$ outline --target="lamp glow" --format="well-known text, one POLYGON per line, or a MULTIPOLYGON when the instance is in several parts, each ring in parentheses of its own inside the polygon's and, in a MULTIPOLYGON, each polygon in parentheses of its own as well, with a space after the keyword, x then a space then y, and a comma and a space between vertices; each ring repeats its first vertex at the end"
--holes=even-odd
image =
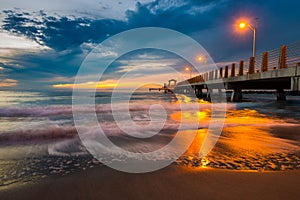
POLYGON ((248 25, 244 22, 240 22, 239 25, 240 30, 241 29, 245 29, 247 26, 248 25))
MULTIPOLYGON (((244 29, 249 28, 252 32, 253 30, 253 44, 252 53, 252 57, 255 57, 256 55, 256 45, 257 29, 256 24, 254 26, 252 23, 248 23, 248 20, 242 20, 244 21, 240 21, 237 25, 237 26, 240 31, 242 30, 246 30, 244 29)), ((258 18, 256 18, 256 22, 257 22, 258 18)))

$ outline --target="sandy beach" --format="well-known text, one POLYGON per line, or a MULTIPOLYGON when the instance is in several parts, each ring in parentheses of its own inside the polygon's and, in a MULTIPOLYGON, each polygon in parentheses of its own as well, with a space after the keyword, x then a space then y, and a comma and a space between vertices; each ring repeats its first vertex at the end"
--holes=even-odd
MULTIPOLYGON (((297 119, 286 117, 284 121, 278 117, 272 117, 252 109, 242 108, 228 110, 224 129, 217 143, 207 157, 208 161, 204 166, 198 155, 204 137, 207 133, 207 129, 199 129, 193 142, 185 154, 173 164, 161 170, 143 174, 130 174, 114 170, 97 162, 90 156, 79 155, 61 154, 65 152, 77 152, 79 141, 67 139, 54 143, 50 143, 43 145, 39 143, 24 143, 24 146, 13 145, 9 146, 3 146, 0 153, 4 161, 1 170, 2 175, 7 177, 2 182, 0 189, 0 200, 17 199, 15 200, 56 199, 92 199, 144 199, 231 199, 256 199, 260 200, 277 199, 299 199, 300 195, 299 185, 300 181, 299 132, 300 128, 297 119), (9 152, 13 157, 7 157, 9 152)), ((131 143, 130 148, 150 147, 160 145, 165 141, 161 139, 145 143, 131 143)), ((28 134, 38 141, 42 141, 39 135, 28 134)), ((272 108, 272 112, 281 114, 281 110, 272 108)), ((203 123, 206 115, 201 115, 203 123)), ((63 129, 60 133, 65 133, 63 129)))
POLYGON ((64 177, 54 177, 32 184, 14 187, 0 191, 1 200, 12 199, 232 199, 291 199, 299 199, 300 193, 299 187, 300 181, 300 170, 273 172, 261 172, 220 170, 200 168, 181 167, 173 165, 156 172, 145 174, 131 174, 119 172, 102 166, 79 173, 64 177))

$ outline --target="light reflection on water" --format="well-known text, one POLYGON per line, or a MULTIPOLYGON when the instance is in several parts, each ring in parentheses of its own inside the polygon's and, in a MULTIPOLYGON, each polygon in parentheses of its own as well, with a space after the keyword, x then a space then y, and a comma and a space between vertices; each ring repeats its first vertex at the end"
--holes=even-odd
MULTIPOLYGON (((177 100, 172 96, 154 93, 156 94, 145 94, 137 96, 132 99, 135 109, 133 114, 135 119, 139 119, 139 123, 144 123, 143 118, 148 119, 148 110, 143 107, 148 104, 155 104, 159 102, 165 104, 170 108, 184 102, 188 105, 197 103, 202 106, 200 110, 189 110, 182 112, 170 109, 168 123, 173 125, 180 122, 182 117, 184 123, 193 123, 198 120, 200 125, 198 130, 184 130, 185 135, 197 132, 195 139, 189 149, 176 163, 196 167, 203 167, 242 170, 288 170, 300 168, 300 148, 299 103, 298 99, 282 104, 272 103, 268 97, 266 102, 247 102, 236 104, 228 104, 225 124, 222 134, 213 150, 204 159, 198 156, 201 146, 207 134, 207 128, 210 121, 211 113, 210 104, 202 100, 198 100, 182 95, 177 100)), ((30 181, 52 175, 65 175, 77 170, 83 170, 100 164, 88 155, 76 155, 79 145, 70 110, 70 94, 49 95, 40 93, 29 93, 1 92, 8 98, 0 98, 0 186, 20 181, 30 181), (76 156, 71 155, 65 156, 72 150, 76 156), (2 143, 4 137, 10 144, 2 143), (7 107, 14 108, 7 111, 7 107), (51 147, 56 147, 50 151, 51 147), (17 111, 18 115, 13 114, 17 111)), ((141 143, 132 143, 125 145, 136 151, 160 147, 171 140, 165 136, 169 134, 171 138, 175 130, 171 129, 165 131, 161 138, 141 143)), ((106 104, 109 94, 97 96, 98 105, 106 104)), ((123 136, 120 144, 129 143, 123 136)), ((108 112, 103 119, 112 119, 108 112)), ((113 130, 113 124, 109 125, 107 130, 113 130)), ((117 141, 119 137, 114 137, 117 141)))
POLYGON ((32 102, 40 100, 45 100, 45 97, 41 96, 40 93, 34 92, 24 92, 6 91, 0 91, 0 96, 3 98, 0 98, 0 107, 15 105, 19 105, 26 102, 32 102))
MULTIPOLYGON (((198 130, 197 136, 185 155, 178 161, 179 163, 196 167, 203 166, 217 168, 243 170, 287 170, 300 168, 300 127, 298 123, 290 123, 282 119, 262 114, 253 109, 244 108, 240 110, 232 109, 227 111, 226 119, 222 133, 214 149, 203 159, 200 158, 198 153, 204 140, 208 130, 205 128, 198 130), (278 134, 277 127, 281 128, 280 136, 278 134)), ((208 123, 210 119, 210 110, 203 110, 201 114, 195 115, 188 113, 181 114, 188 118, 184 121, 191 121, 197 119, 204 123, 208 123)), ((175 113, 172 117, 180 119, 180 113, 175 113)), ((287 121, 291 121, 289 118, 287 121)))

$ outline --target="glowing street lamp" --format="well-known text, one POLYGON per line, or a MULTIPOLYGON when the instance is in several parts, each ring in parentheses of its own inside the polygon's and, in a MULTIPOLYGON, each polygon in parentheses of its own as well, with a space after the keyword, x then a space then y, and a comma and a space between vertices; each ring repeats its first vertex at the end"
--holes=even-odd
POLYGON ((245 22, 241 22, 239 25, 239 28, 242 29, 246 28, 247 24, 245 22))
POLYGON ((204 63, 205 64, 207 60, 207 59, 206 55, 201 54, 196 57, 196 61, 198 61, 200 63, 204 63))
POLYGON ((244 29, 248 27, 249 29, 253 31, 253 43, 252 56, 255 57, 256 53, 256 45, 257 31, 256 27, 255 27, 249 23, 243 21, 241 22, 240 22, 238 26, 239 26, 240 29, 244 29))
POLYGON ((190 71, 190 78, 191 80, 192 73, 191 69, 188 67, 185 68, 186 71, 190 71))

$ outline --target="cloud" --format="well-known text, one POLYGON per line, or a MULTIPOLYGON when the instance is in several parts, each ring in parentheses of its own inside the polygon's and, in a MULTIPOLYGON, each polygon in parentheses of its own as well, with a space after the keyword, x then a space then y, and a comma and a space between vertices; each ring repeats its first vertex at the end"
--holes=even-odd
MULTIPOLYGON (((50 1, 46 0, 28 1, 12 0, 1 0, 1 4, 0 7, 5 10, 18 7, 21 10, 25 10, 29 12, 34 12, 44 10, 48 13, 53 14, 58 13, 65 16, 93 16, 99 18, 106 18, 113 19, 124 20, 126 10, 135 8, 136 1, 132 0, 113 1, 111 0, 88 0, 90 1, 82 0, 67 0, 69 1, 53 0, 50 1)), ((139 2, 144 3, 150 2, 153 0, 139 0, 139 2)))
POLYGON ((160 74, 151 74, 146 76, 147 77, 146 79, 145 76, 140 76, 134 77, 135 76, 123 77, 119 80, 115 79, 109 79, 104 81, 94 82, 85 82, 76 84, 72 83, 64 83, 56 84, 52 85, 53 88, 58 89, 75 89, 73 88, 86 90, 91 89, 115 89, 119 90, 136 88, 138 87, 145 88, 152 87, 156 87, 160 85, 170 79, 174 78, 178 80, 182 80, 183 78, 182 74, 177 74, 175 78, 173 74, 166 73, 162 73, 160 74))
MULTIPOLYGON (((293 42, 299 38, 299 12, 297 12, 299 1, 276 2, 269 0, 259 0, 254 2, 249 0, 242 1, 226 0, 203 0, 199 1, 193 0, 150 0, 140 1, 134 5, 136 1, 124 1, 120 4, 116 1, 105 0, 88 2, 77 0, 71 1, 77 3, 64 2, 56 0, 54 2, 44 1, 40 4, 33 2, 26 2, 14 0, 4 0, 0 6, 4 10, 1 14, 0 54, 0 61, 8 77, 20 82, 19 86, 37 85, 36 83, 45 80, 49 80, 50 86, 58 82, 64 82, 63 78, 55 82, 54 77, 74 77, 86 55, 98 44, 110 36, 129 29, 148 26, 171 28, 191 36, 206 48, 216 62, 223 62, 242 59, 251 54, 251 33, 241 36, 237 36, 232 31, 232 26, 236 16, 243 14, 261 18, 258 35, 258 52, 267 50, 271 48, 278 48, 282 43, 293 42), (103 16, 95 15, 95 10, 103 12, 103 16), (286 31, 279 34, 274 34, 279 28, 286 31), (108 16, 104 13, 111 12, 115 17, 108 16), (11 9, 14 7, 20 7, 20 9, 11 9), (71 7, 68 11, 68 3, 71 7), (39 11, 41 7, 44 11, 39 11)), ((164 54, 140 54, 139 57, 133 58, 131 63, 116 62, 111 66, 105 79, 112 79, 122 73, 129 71, 133 67, 140 66, 140 72, 146 73, 156 68, 151 68, 141 61, 153 63, 152 67, 161 61, 169 59, 174 68, 179 71, 186 64, 182 61, 175 61, 164 54)), ((98 57, 105 58, 118 56, 113 48, 98 57)), ((70 79, 66 78, 68 84, 70 79)))
POLYGON ((19 10, 3 10, 4 16, 2 28, 9 32, 20 36, 24 36, 37 43, 48 47, 58 51, 63 51, 69 49, 78 49, 81 45, 95 43, 97 44, 110 36, 128 29, 140 27, 150 26, 170 28, 180 31, 187 34, 213 26, 213 19, 220 15, 217 5, 222 6, 224 0, 193 2, 195 1, 181 1, 165 0, 161 1, 156 0, 148 3, 137 3, 135 9, 125 11, 127 16, 123 20, 106 18, 98 19, 91 17, 78 17, 70 16, 50 15, 43 11, 30 13, 19 10))
POLYGON ((177 59, 159 59, 161 60, 151 61, 139 60, 121 61, 120 63, 124 65, 119 66, 117 72, 120 73, 130 72, 132 73, 137 72, 141 74, 145 74, 145 75, 152 72, 153 73, 161 73, 166 71, 169 66, 169 68, 173 68, 173 66, 177 64, 177 59))
POLYGON ((13 79, 3 79, 5 80, 0 80, 0 87, 14 87, 18 85, 18 81, 13 79))
POLYGON ((33 54, 40 53, 46 50, 50 50, 49 48, 40 45, 34 41, 29 39, 24 36, 20 36, 10 35, 7 33, 2 32, 4 33, 0 33, 0 61, 2 64, 11 66, 17 68, 24 68, 24 67, 21 63, 17 61, 19 57, 23 57, 26 54, 33 54))
POLYGON ((23 36, 18 36, 10 35, 7 33, 1 33, 0 31, 0 49, 15 49, 38 50, 43 48, 43 47, 34 41, 30 40, 27 38, 23 36))
POLYGON ((83 43, 96 43, 108 37, 108 35, 115 34, 125 29, 125 22, 111 19, 103 19, 97 20, 90 18, 77 18, 69 17, 49 16, 43 12, 36 13, 32 15, 28 13, 21 12, 17 10, 5 10, 6 17, 4 18, 2 28, 9 32, 20 36, 24 36, 34 41, 39 44, 53 49, 57 51, 63 51, 69 49, 78 49, 83 43))
MULTIPOLYGON (((219 10, 214 10, 215 13, 213 15, 208 12, 199 12, 191 11, 197 8, 199 9, 201 8, 205 11, 205 7, 210 6, 210 10, 216 6, 211 6, 211 1, 201 1, 201 3, 194 3, 197 1, 179 1, 163 0, 165 1, 156 0, 156 1, 146 4, 137 3, 136 10, 129 10, 126 12, 129 25, 132 27, 149 26, 155 26, 169 28, 188 34, 197 30, 201 29, 205 29, 213 26, 213 22, 212 18, 216 18, 219 14, 219 10)), ((213 4, 221 6, 222 1, 216 0, 213 4)))
POLYGON ((117 83, 117 81, 115 80, 105 80, 107 81, 93 82, 88 82, 76 84, 70 83, 61 84, 57 84, 53 85, 53 88, 60 89, 71 89, 75 88, 80 89, 91 89, 95 88, 100 89, 112 89, 116 87, 117 83))
POLYGON ((43 78, 38 81, 45 83, 51 83, 49 84, 55 83, 59 83, 57 84, 64 82, 74 82, 75 78, 76 77, 69 77, 57 75, 56 76, 52 74, 50 76, 52 77, 48 78, 43 78))

